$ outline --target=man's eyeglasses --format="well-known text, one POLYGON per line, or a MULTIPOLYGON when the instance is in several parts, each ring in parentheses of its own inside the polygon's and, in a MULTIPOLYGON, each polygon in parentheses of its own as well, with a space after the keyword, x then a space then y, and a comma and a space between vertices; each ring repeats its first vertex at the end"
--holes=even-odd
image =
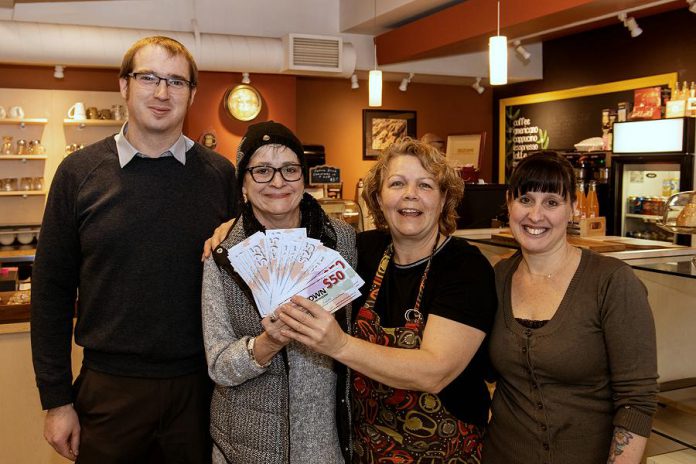
POLYGON ((192 82, 184 79, 171 77, 161 77, 153 73, 132 73, 126 74, 135 80, 140 86, 147 88, 154 88, 158 87, 161 81, 165 81, 166 84, 169 90, 174 91, 182 91, 193 86, 192 82))
POLYGON ((302 164, 288 164, 277 168, 265 165, 252 167, 245 169, 250 173, 253 180, 258 183, 268 183, 272 181, 275 176, 276 172, 279 172, 282 178, 287 182, 294 182, 300 180, 302 177, 302 164))

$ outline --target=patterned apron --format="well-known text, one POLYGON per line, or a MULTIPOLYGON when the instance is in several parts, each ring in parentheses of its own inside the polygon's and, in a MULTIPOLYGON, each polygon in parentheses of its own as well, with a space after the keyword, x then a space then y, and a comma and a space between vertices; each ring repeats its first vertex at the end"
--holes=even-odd
MULTIPOLYGON (((446 410, 439 397, 430 393, 392 388, 353 370, 354 449, 354 462, 371 464, 386 463, 452 464, 457 463, 480 464, 482 433, 477 426, 460 421, 446 410)), ((386 328, 381 326, 379 317, 373 310, 382 281, 393 252, 393 247, 390 243, 381 260, 369 295, 356 317, 354 335, 375 344, 405 349, 419 349, 421 341, 424 322, 419 309, 423 291, 430 265, 430 258, 422 277, 415 306, 404 313, 406 321, 404 327, 386 328)))

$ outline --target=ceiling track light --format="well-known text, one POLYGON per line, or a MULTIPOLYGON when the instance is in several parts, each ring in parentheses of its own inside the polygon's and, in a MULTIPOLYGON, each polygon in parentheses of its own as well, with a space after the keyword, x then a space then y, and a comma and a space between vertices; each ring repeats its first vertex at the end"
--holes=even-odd
POLYGON ((247 85, 251 83, 250 76, 248 72, 244 72, 243 74, 242 72, 242 78, 241 82, 244 84, 248 84, 247 85))
POLYGON ((408 86, 415 75, 414 73, 410 73, 408 76, 403 78, 398 88, 399 88, 400 91, 405 92, 407 91, 408 86))
POLYGON ((359 88, 360 86, 357 74, 353 73, 355 74, 352 74, 350 79, 351 83, 351 89, 353 89, 354 90, 359 88))
POLYGON ((618 19, 623 22, 624 26, 628 29, 632 38, 635 38, 641 35, 643 31, 642 31, 634 17, 628 17, 625 11, 618 14, 618 19))
POLYGON ((476 80, 471 86, 479 95, 485 92, 485 87, 481 85, 481 82, 482 78, 477 76, 476 80))
POLYGON ((53 77, 57 79, 64 79, 64 74, 65 66, 61 65, 56 65, 55 64, 53 77))
POLYGON ((528 62, 529 61, 531 57, 531 53, 525 49, 522 45, 520 40, 514 40, 513 45, 514 49, 519 59, 524 62, 528 62))
POLYGON ((688 5, 689 5, 689 11, 693 13, 696 13, 696 0, 686 0, 688 5))

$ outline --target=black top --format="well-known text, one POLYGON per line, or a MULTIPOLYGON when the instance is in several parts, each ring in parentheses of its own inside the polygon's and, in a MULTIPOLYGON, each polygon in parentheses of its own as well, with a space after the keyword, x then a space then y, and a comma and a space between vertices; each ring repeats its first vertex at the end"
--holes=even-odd
POLYGON ((531 329, 537 329, 542 327, 546 325, 549 321, 547 320, 538 320, 519 318, 515 318, 517 322, 518 322, 525 327, 531 329))
MULTIPOLYGON (((463 238, 451 237, 435 252, 423 294, 420 310, 427 319, 427 314, 435 314, 489 333, 497 305, 493 268, 476 247, 470 245, 463 238)), ((447 409, 460 420, 483 427, 487 423, 490 398, 484 379, 490 368, 486 338, 466 369, 438 394, 447 409)), ((427 258, 407 266, 396 265, 392 259, 385 274, 374 308, 385 327, 404 327, 404 311, 414 306, 427 258)), ((358 272, 366 283, 363 289, 363 294, 356 307, 361 307, 372 284, 375 273, 384 251, 391 240, 389 234, 381 231, 369 231, 358 234, 358 272)))
POLYGON ((42 404, 45 409, 71 403, 71 367, 70 352, 73 314, 78 288, 79 296, 75 334, 77 344, 84 347, 84 365, 95 370, 116 375, 147 377, 174 377, 205 368, 201 321, 202 244, 220 223, 232 217, 235 209, 233 165, 223 157, 197 144, 186 152, 186 165, 171 157, 149 158, 135 157, 121 169, 114 139, 109 137, 65 158, 58 168, 49 193, 33 270, 31 335, 34 365, 42 404))

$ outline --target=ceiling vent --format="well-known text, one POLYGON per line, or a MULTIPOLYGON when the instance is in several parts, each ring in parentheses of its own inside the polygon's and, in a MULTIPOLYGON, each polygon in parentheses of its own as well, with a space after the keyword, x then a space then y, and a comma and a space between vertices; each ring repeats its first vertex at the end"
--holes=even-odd
POLYGON ((283 38, 283 42, 285 53, 285 71, 297 71, 327 73, 342 73, 342 52, 343 48, 342 39, 338 37, 300 34, 288 34, 283 38))

